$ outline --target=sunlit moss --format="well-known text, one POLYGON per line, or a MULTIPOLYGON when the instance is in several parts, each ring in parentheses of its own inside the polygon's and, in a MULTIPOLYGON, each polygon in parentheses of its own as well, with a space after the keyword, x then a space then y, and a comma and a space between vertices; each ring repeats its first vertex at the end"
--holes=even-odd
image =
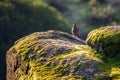
POLYGON ((114 77, 114 80, 119 80, 120 78, 120 66, 119 68, 115 67, 113 67, 112 66, 110 75, 113 79, 114 77))
POLYGON ((86 43, 92 47, 94 49, 100 52, 104 52, 106 55, 110 56, 118 54, 120 51, 120 45, 119 47, 120 43, 120 33, 119 26, 112 26, 108 27, 104 27, 91 31, 88 35, 87 40, 86 38, 86 43))

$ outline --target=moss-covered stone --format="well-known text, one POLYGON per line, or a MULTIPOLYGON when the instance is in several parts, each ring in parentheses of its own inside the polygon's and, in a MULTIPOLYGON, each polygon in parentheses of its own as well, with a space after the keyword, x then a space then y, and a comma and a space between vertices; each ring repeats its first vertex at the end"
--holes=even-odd
POLYGON ((98 29, 96 29, 92 31, 88 34, 88 36, 86 40, 86 43, 91 46, 91 47, 99 52, 103 52, 104 54, 108 56, 112 56, 120 53, 120 26, 109 26, 105 27, 102 27, 98 29))
POLYGON ((49 30, 51 31, 43 32, 36 32, 32 34, 26 36, 18 40, 15 44, 7 53, 7 79, 12 80, 69 80, 67 79, 76 80, 89 80, 94 78, 97 76, 107 77, 105 76, 110 74, 103 68, 105 64, 105 63, 94 55, 95 51, 90 48, 89 46, 85 45, 84 41, 73 36, 67 33, 61 32, 62 31, 57 31, 49 30))

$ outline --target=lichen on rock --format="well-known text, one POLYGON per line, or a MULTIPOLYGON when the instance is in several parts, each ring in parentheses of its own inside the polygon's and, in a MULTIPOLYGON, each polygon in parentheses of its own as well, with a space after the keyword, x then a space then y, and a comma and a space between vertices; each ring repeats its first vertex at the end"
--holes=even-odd
POLYGON ((79 39, 76 37, 64 32, 51 30, 50 31, 44 32, 36 32, 32 34, 26 36, 16 41, 14 46, 10 48, 8 52, 6 57, 7 59, 7 79, 10 80, 66 80, 70 79, 75 80, 91 80, 96 78, 97 77, 107 78, 108 79, 109 74, 102 68, 100 67, 104 67, 105 69, 105 63, 94 55, 95 51, 85 44, 83 40, 79 39))
POLYGON ((86 38, 86 43, 91 46, 91 47, 99 52, 102 52, 106 54, 104 55, 111 56, 116 55, 120 53, 120 26, 105 26, 107 27, 102 27, 94 30, 89 33, 87 39, 86 38))

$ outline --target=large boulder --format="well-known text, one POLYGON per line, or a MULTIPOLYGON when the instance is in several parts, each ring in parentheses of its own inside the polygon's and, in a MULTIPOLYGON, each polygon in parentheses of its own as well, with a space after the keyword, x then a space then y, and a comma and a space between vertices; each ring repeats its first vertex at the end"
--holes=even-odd
POLYGON ((89 33, 87 39, 86 38, 86 43, 91 46, 91 47, 99 52, 103 52, 105 55, 110 56, 116 55, 120 53, 120 26, 105 26, 107 27, 102 27, 94 30, 89 33))
POLYGON ((14 46, 10 48, 8 52, 6 57, 7 59, 7 80, 69 80, 67 79, 76 80, 109 80, 109 75, 106 71, 104 62, 98 58, 94 56, 94 50, 93 50, 88 46, 85 44, 83 40, 79 39, 78 38, 67 33, 66 33, 59 31, 49 30, 51 31, 43 32, 36 32, 32 34, 26 36, 22 38, 15 42, 14 46))

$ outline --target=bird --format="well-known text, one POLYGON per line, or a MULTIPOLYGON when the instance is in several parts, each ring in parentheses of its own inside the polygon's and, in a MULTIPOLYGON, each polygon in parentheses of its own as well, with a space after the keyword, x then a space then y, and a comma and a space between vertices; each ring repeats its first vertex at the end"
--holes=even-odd
POLYGON ((75 23, 73 23, 71 31, 71 34, 79 38, 80 38, 80 31, 75 23))

